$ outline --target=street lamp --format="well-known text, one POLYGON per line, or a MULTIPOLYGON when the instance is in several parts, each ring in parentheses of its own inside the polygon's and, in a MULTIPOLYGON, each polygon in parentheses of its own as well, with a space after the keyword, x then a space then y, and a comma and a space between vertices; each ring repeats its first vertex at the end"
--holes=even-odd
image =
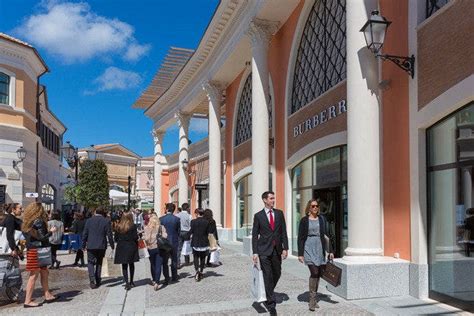
POLYGON ((61 151, 63 156, 68 164, 70 168, 74 168, 75 170, 75 180, 77 183, 78 177, 78 161, 79 163, 78 150, 74 146, 70 144, 70 141, 67 141, 65 145, 61 147, 61 151))
POLYGON ((98 151, 94 148, 94 145, 89 145, 91 146, 85 149, 85 150, 87 154, 89 160, 96 160, 98 155, 98 151))
POLYGON ((415 58, 413 54, 409 57, 403 56, 399 56, 384 54, 379 54, 379 53, 383 46, 385 39, 385 37, 388 27, 392 22, 386 20, 386 18, 380 15, 378 10, 373 10, 369 19, 360 30, 364 35, 367 47, 375 56, 380 58, 385 61, 385 60, 389 60, 399 67, 405 71, 414 79, 414 70, 415 58))
POLYGON ((13 160, 12 164, 14 169, 15 168, 16 168, 19 163, 23 162, 26 157, 27 153, 26 149, 25 149, 22 147, 20 147, 16 152, 19 159, 20 160, 13 160))

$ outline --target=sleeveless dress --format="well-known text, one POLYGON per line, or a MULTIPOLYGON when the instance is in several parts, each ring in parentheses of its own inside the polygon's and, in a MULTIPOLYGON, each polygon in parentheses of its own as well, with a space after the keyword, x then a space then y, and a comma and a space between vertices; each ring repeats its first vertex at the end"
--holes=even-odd
POLYGON ((326 261, 321 242, 320 235, 320 229, 319 220, 309 220, 308 236, 305 243, 304 252, 304 261, 306 265, 313 265, 318 266, 326 264, 326 261))

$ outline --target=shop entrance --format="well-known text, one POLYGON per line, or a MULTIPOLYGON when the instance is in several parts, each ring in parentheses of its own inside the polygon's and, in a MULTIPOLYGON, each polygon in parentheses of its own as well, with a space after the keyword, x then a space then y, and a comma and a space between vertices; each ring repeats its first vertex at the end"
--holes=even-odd
POLYGON ((328 227, 329 235, 333 248, 335 247, 335 257, 342 257, 344 252, 345 247, 342 242, 343 236, 343 225, 344 220, 343 207, 341 200, 341 187, 331 187, 329 188, 314 189, 313 194, 313 198, 321 200, 319 201, 320 208, 320 213, 325 216, 328 223, 328 227))

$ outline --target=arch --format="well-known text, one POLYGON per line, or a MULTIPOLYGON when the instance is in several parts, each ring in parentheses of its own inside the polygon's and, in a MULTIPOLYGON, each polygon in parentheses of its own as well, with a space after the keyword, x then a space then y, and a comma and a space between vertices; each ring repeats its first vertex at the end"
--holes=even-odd
MULTIPOLYGON (((332 87, 346 78, 346 40, 345 31, 346 25, 345 20, 346 16, 345 11, 345 0, 316 0, 309 11, 303 28, 294 44, 298 43, 297 53, 292 53, 292 59, 290 63, 293 69, 292 76, 287 79, 292 82, 290 83, 291 91, 287 90, 289 99, 288 106, 288 111, 289 115, 293 114, 332 87)), ((303 19, 307 15, 302 15, 303 19)), ((295 45, 292 49, 296 49, 295 45)))

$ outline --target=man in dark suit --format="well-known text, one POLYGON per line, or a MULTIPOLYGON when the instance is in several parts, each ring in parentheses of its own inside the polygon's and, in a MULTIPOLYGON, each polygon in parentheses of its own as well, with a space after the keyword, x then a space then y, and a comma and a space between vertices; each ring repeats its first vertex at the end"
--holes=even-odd
MULTIPOLYGON (((177 281, 178 279, 177 269, 178 255, 179 240, 180 232, 180 218, 172 214, 175 210, 175 205, 172 203, 167 203, 166 208, 167 214, 161 217, 160 220, 161 224, 165 226, 168 237, 167 238, 172 245, 172 249, 169 255, 171 258, 171 265, 172 281, 177 281)), ((169 284, 169 278, 168 261, 169 257, 167 257, 163 259, 164 261, 163 268, 163 273, 165 280, 165 284, 169 284)))
POLYGON ((105 217, 105 209, 101 208, 98 208, 93 216, 86 221, 83 232, 82 239, 82 244, 84 249, 87 249, 88 270, 90 281, 90 287, 94 289, 101 285, 101 272, 103 259, 107 248, 107 238, 113 251, 114 249, 114 244, 111 226, 111 221, 105 217))
POLYGON ((281 275, 281 267, 282 259, 287 259, 288 241, 285 218, 282 210, 274 209, 275 199, 274 192, 267 191, 262 194, 262 198, 265 208, 255 214, 253 223, 252 236, 253 262, 257 264, 259 260, 263 274, 267 300, 265 304, 271 315, 276 315, 276 304, 274 294, 274 290, 281 275))

